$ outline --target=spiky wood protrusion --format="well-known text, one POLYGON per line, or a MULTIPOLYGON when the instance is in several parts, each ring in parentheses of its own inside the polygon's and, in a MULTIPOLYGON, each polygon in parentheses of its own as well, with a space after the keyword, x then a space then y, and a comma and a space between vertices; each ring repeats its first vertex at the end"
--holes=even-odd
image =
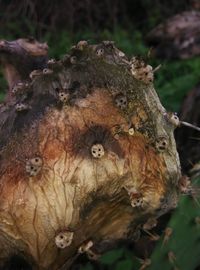
POLYGON ((88 45, 85 41, 72 48, 71 52, 60 61, 49 61, 48 68, 53 72, 42 72, 33 78, 28 90, 8 101, 1 109, 0 134, 1 159, 0 174, 1 179, 0 200, 0 261, 2 262, 14 252, 25 256, 32 264, 34 269, 58 269, 64 264, 68 268, 81 247, 84 243, 92 241, 95 254, 99 255, 121 239, 131 238, 135 231, 150 218, 155 218, 175 207, 178 195, 177 184, 180 177, 180 166, 173 134, 174 127, 166 118, 166 112, 160 103, 152 83, 136 79, 131 71, 131 64, 122 52, 116 48, 112 42, 105 41, 97 45, 88 45), (54 242, 58 234, 65 231, 74 233, 70 245, 60 250, 54 242), (24 111, 16 112, 15 106, 19 103, 26 103, 29 109, 24 111), (31 173, 36 165, 36 157, 41 161, 37 173, 31 173), (91 152, 95 145, 95 153, 91 152), (100 156, 96 155, 99 150, 100 156), (31 165, 34 161, 33 169, 31 165))

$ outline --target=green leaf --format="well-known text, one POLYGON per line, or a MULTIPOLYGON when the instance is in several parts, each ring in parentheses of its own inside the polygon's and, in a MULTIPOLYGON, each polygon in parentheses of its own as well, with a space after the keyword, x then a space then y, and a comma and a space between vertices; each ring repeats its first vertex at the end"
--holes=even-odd
POLYGON ((85 266, 81 266, 81 270, 93 270, 94 269, 91 263, 87 263, 85 266))
POLYGON ((115 270, 132 270, 133 266, 133 263, 131 259, 125 259, 127 260, 119 261, 117 264, 115 270))
POLYGON ((101 257, 101 263, 109 265, 113 264, 115 262, 121 258, 124 252, 124 249, 116 249, 111 251, 110 251, 105 254, 101 257))

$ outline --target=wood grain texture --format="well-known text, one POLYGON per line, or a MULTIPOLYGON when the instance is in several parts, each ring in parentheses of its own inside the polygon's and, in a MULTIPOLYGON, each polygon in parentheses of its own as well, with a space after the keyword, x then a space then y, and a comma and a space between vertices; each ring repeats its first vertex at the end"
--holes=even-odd
POLYGON ((97 45, 79 44, 73 48, 69 54, 59 61, 50 61, 48 67, 52 72, 42 71, 34 77, 21 95, 17 94, 1 107, 0 136, 1 157, 0 170, 0 258, 3 263, 14 251, 28 258, 34 269, 59 269, 65 264, 68 268, 81 247, 89 241, 93 243, 92 247, 83 249, 87 253, 91 250, 102 253, 122 239, 130 238, 138 227, 146 222, 149 217, 158 216, 175 207, 178 196, 177 184, 180 177, 180 165, 173 134, 174 127, 166 118, 166 112, 159 100, 151 82, 136 80, 131 71, 131 62, 109 41, 97 45), (61 250, 56 246, 55 237, 61 232, 73 232, 72 244, 61 250), (99 159, 92 155, 91 149, 94 144, 102 145, 104 153, 99 159), (15 110, 18 103, 27 104, 29 109, 20 112, 15 110), (66 94, 64 99, 60 93, 66 94))

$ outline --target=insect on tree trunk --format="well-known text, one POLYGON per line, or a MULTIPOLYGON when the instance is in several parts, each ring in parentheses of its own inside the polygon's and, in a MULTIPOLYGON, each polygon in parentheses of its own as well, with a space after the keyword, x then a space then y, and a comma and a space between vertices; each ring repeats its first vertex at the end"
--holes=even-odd
POLYGON ((4 42, 4 49, 0 51, 0 60, 8 69, 15 64, 14 74, 18 74, 17 79, 11 75, 8 80, 10 88, 5 102, 1 104, 0 112, 0 262, 2 266, 9 263, 10 258, 17 255, 27 260, 31 269, 68 269, 73 261, 80 254, 85 252, 90 259, 98 259, 102 253, 114 246, 122 239, 132 239, 140 227, 150 219, 158 217, 176 206, 179 193, 178 184, 180 177, 180 165, 173 133, 179 121, 175 115, 167 113, 161 104, 153 86, 153 69, 141 59, 134 57, 130 60, 108 40, 96 45, 89 45, 86 41, 82 41, 72 48, 69 54, 58 61, 52 59, 47 61, 47 47, 38 43, 34 40, 21 40, 21 44, 28 44, 24 50, 18 42, 4 42), (43 48, 41 54, 31 53, 39 48, 43 48), (23 67, 28 67, 25 73, 21 71, 23 67), (30 65, 29 59, 36 64, 30 65))

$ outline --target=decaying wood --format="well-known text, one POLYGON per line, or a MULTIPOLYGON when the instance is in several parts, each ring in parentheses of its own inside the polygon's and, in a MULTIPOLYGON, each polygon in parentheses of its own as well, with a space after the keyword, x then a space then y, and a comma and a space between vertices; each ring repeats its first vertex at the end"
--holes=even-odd
POLYGON ((15 41, 11 41, 0 40, 0 63, 3 68, 3 72, 9 86, 9 95, 11 90, 17 82, 28 80, 30 72, 37 69, 44 69, 47 65, 47 59, 48 47, 46 43, 40 43, 31 37, 26 39, 19 39, 15 41))
POLYGON ((176 206, 179 191, 178 184, 180 177, 180 165, 173 133, 175 127, 172 115, 163 108, 153 87, 153 69, 141 60, 134 58, 130 61, 112 42, 105 41, 97 45, 89 45, 84 41, 80 41, 61 61, 49 60, 48 67, 40 71, 32 71, 30 84, 21 84, 22 88, 16 90, 6 104, 1 106, 0 135, 1 162, 0 169, 0 259, 1 265, 14 253, 25 257, 34 269, 59 269, 64 265, 68 268, 75 257, 84 252, 91 259, 98 259, 101 254, 122 239, 131 239, 136 231, 151 218, 155 218, 165 213, 176 206))
POLYGON ((199 39, 200 29, 200 11, 186 11, 180 14, 174 16, 168 19, 163 23, 159 25, 150 32, 147 36, 147 41, 148 45, 153 47, 153 50, 156 56, 166 58, 176 58, 185 59, 200 55, 200 43, 199 39))

